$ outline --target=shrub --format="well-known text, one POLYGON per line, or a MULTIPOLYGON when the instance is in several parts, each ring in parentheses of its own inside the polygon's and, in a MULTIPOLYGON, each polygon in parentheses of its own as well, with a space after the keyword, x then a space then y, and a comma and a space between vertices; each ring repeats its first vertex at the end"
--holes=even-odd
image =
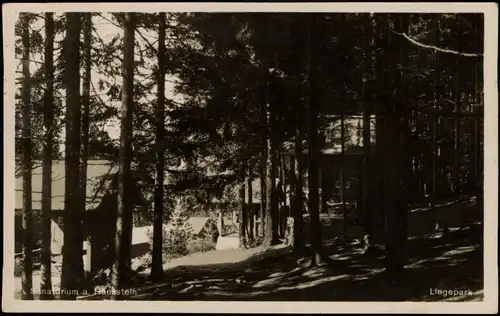
MULTIPOLYGON (((178 200, 167 225, 163 225, 163 253, 170 257, 179 257, 187 254, 187 245, 192 235, 190 228, 185 224, 187 220, 185 204, 178 200)), ((148 236, 152 246, 152 231, 148 231, 148 236)))
POLYGON ((212 237, 208 236, 204 238, 196 238, 189 241, 187 245, 187 252, 190 254, 200 252, 205 252, 213 250, 215 250, 216 245, 212 237))
MULTIPOLYGON (((163 229, 163 238, 162 253, 168 257, 177 257, 182 256, 187 254, 187 245, 189 241, 191 236, 189 232, 185 229, 180 228, 169 225, 165 225, 163 229)), ((148 231, 148 237, 150 241, 151 246, 153 237, 152 235, 152 231, 148 231)))
POLYGON ((190 232, 182 228, 168 227, 164 230, 163 239, 163 252, 170 255, 175 256, 182 256, 187 254, 187 245, 190 238, 190 232))

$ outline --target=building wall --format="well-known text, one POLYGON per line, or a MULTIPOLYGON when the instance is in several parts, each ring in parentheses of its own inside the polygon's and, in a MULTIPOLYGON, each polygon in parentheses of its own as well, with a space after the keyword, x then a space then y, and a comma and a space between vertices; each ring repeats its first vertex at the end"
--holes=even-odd
POLYGON ((53 255, 57 255, 62 254, 62 248, 64 241, 64 234, 58 224, 53 221, 51 221, 51 252, 53 255))

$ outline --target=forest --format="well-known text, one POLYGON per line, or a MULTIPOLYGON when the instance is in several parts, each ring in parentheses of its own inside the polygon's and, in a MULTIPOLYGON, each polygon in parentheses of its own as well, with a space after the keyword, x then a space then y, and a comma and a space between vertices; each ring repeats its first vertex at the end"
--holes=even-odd
POLYGON ((484 100, 483 79, 484 15, 476 13, 332 13, 72 12, 62 13, 21 13, 15 25, 16 74, 15 123, 16 192, 21 196, 16 211, 16 268, 19 272, 21 300, 86 299, 82 291, 92 292, 98 287, 112 290, 109 299, 220 300, 434 300, 440 297, 423 297, 438 276, 453 285, 482 290, 484 100), (136 227, 149 226, 147 249, 134 256, 136 227), (62 226, 61 255, 54 255, 54 217, 57 210, 62 226), (207 236, 192 241, 197 218, 207 218, 207 236), (216 249, 226 235, 238 244, 233 250, 216 249), (96 173, 94 161, 106 162, 111 171, 96 173), (219 258, 245 255, 252 257, 235 264, 219 258), (105 262, 95 271, 86 267, 96 256, 105 262), (186 270, 168 266, 174 260, 185 260, 186 270), (59 165, 64 173, 56 189, 54 177, 59 165), (137 289, 142 295, 123 296, 126 289, 137 289), (91 255, 98 246, 104 255, 91 255), (421 262, 434 262, 418 271, 421 262), (184 229, 191 220, 191 232, 184 229), (191 259, 198 266, 189 268, 191 259), (55 273, 61 284, 54 284, 55 273))

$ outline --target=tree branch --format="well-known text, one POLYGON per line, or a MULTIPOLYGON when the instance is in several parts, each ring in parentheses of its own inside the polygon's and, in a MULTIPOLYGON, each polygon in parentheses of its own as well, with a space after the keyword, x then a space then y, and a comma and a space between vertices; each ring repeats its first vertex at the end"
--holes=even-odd
POLYGON ((453 50, 444 48, 440 48, 436 46, 424 44, 417 41, 409 36, 405 33, 400 33, 393 30, 392 32, 401 36, 402 36, 415 45, 425 48, 434 50, 438 52, 446 53, 451 54, 467 57, 482 57, 483 55, 484 54, 478 53, 466 53, 453 50))

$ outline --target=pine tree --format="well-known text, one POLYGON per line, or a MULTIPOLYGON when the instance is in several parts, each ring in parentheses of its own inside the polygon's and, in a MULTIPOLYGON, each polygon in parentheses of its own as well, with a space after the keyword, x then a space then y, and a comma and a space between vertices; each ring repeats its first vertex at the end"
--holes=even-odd
MULTIPOLYGON (((80 189, 81 205, 80 205, 82 214, 85 214, 87 196, 86 198, 87 180, 87 168, 89 152, 90 104, 91 67, 91 57, 92 13, 85 13, 83 17, 83 66, 84 70, 83 74, 82 93, 82 107, 81 130, 81 143, 82 147, 80 169, 80 189)), ((83 226, 80 235, 82 242, 85 242, 87 252, 85 257, 87 261, 84 265, 86 276, 89 276, 91 265, 91 246, 87 232, 87 224, 85 220, 86 216, 83 216, 83 226)))
POLYGON ((240 182, 238 192, 238 223, 239 225, 238 230, 238 234, 240 247, 246 247, 246 218, 245 211, 246 213, 245 200, 245 172, 243 167, 240 172, 241 174, 239 178, 240 182))
POLYGON ((248 224, 246 227, 248 228, 247 234, 248 240, 250 244, 253 242, 255 236, 254 235, 254 227, 255 223, 254 222, 253 193, 252 180, 253 182, 252 175, 252 167, 250 163, 247 168, 248 172, 247 183, 246 182, 247 192, 247 209, 246 213, 247 215, 246 217, 248 224))
POLYGON ((51 294, 52 287, 51 276, 51 223, 52 201, 52 167, 53 145, 55 132, 54 115, 53 111, 54 105, 53 99, 54 73, 53 61, 54 49, 54 24, 53 13, 45 13, 45 31, 46 35, 45 46, 45 63, 46 89, 44 97, 44 111, 43 115, 44 119, 45 130, 43 150, 43 172, 42 197, 42 238, 41 247, 42 251, 41 258, 41 286, 42 294, 40 295, 41 299, 45 299, 49 300, 53 298, 51 294))
MULTIPOLYGON (((304 138, 303 133, 304 128, 303 124, 304 104, 302 104, 302 78, 303 64, 298 62, 293 70, 295 79, 294 86, 295 90, 294 97, 295 115, 294 148, 295 156, 290 158, 291 162, 290 168, 292 171, 290 188, 292 192, 291 207, 294 219, 293 238, 293 247, 295 254, 302 255, 305 249, 303 231, 304 222, 303 221, 303 174, 304 170, 303 163, 303 148, 302 143, 304 138)), ((300 52, 302 47, 300 33, 300 28, 303 24, 303 19, 297 19, 293 22, 292 39, 294 44, 294 48, 297 52, 296 56, 298 60, 301 56, 300 52)))
POLYGON ((32 254, 33 248, 33 229, 32 206, 32 154, 31 111, 32 107, 31 102, 30 71, 30 15, 25 13, 21 15, 22 23, 22 43, 23 61, 22 70, 23 74, 22 101, 23 108, 22 112, 23 122, 22 132, 23 140, 22 144, 23 158, 23 176, 22 180, 23 184, 22 232, 23 267, 22 274, 22 299, 27 300, 32 300, 33 296, 32 292, 33 280, 32 276, 33 262, 32 254))
POLYGON ((192 229, 187 223, 189 218, 188 209, 188 205, 186 199, 178 196, 175 201, 174 206, 170 214, 168 223, 165 227, 165 233, 163 243, 164 253, 170 255, 185 255, 187 252, 187 244, 191 237, 192 229))
MULTIPOLYGON (((278 243, 278 201, 276 192, 277 160, 277 145, 276 120, 276 104, 270 99, 271 89, 271 77, 269 63, 269 59, 273 56, 271 50, 266 47, 269 42, 269 38, 265 34, 257 33, 263 36, 264 44, 263 42, 264 50, 262 59, 260 62, 260 73, 262 77, 262 105, 261 112, 263 110, 262 117, 266 117, 264 125, 265 130, 266 150, 266 204, 266 211, 264 237, 263 245, 270 246, 278 243)), ((268 17, 263 18, 263 30, 268 24, 268 17)))
POLYGON ((151 277, 158 280, 163 275, 162 264, 162 242, 164 195, 164 170, 165 166, 164 147, 164 135, 165 115, 164 111, 165 103, 165 44, 166 22, 165 12, 159 14, 159 26, 158 31, 159 35, 158 54, 158 97, 156 113, 157 118, 156 125, 156 148, 157 152, 156 171, 156 180, 154 210, 155 217, 154 218, 153 244, 152 255, 151 277))
MULTIPOLYGON (((385 199, 386 223, 386 272, 388 277, 393 281, 399 280, 403 271, 406 258, 407 224, 407 208, 403 197, 404 191, 404 185, 402 186, 405 182, 402 178, 404 170, 404 155, 402 151, 402 136, 404 133, 404 129, 408 128, 407 121, 405 123, 407 107, 400 99, 392 98, 386 106, 384 114, 388 121, 386 126, 388 138, 387 151, 387 157, 391 157, 391 167, 386 169, 386 194, 385 199)), ((389 33, 389 43, 390 47, 389 52, 389 85, 386 92, 389 96, 389 91, 393 91, 395 86, 401 94, 402 82, 401 73, 396 68, 395 62, 399 60, 401 63, 401 55, 392 47, 399 47, 404 50, 404 45, 394 45, 398 41, 389 33)), ((392 17, 399 32, 404 32, 407 27, 405 16, 396 16, 392 17)))
POLYGON ((373 23, 371 14, 361 14, 361 20, 363 28, 363 73, 362 75, 363 99, 363 172, 362 182, 363 187, 361 204, 363 215, 363 222, 365 231, 365 235, 364 239, 365 243, 365 253, 371 249, 371 242, 373 233, 372 228, 372 212, 371 208, 372 180, 370 164, 371 162, 371 126, 372 104, 373 100, 371 96, 371 89, 373 73, 373 57, 372 53, 373 23))
POLYGON ((310 227, 311 237, 310 235, 311 247, 313 252, 311 265, 320 265, 325 263, 327 259, 323 249, 322 240, 321 225, 319 215, 319 202, 318 179, 319 158, 318 137, 318 107, 320 92, 318 88, 319 79, 318 76, 318 64, 315 57, 320 53, 316 49, 318 36, 316 36, 317 28, 317 21, 318 17, 314 14, 309 14, 305 17, 308 19, 307 28, 307 44, 308 48, 307 55, 307 94, 307 111, 308 153, 308 189, 309 193, 308 202, 308 207, 310 215, 310 227))
POLYGON ((61 281, 61 289, 65 290, 61 296, 64 299, 76 299, 75 289, 78 290, 78 279, 81 274, 80 270, 82 257, 82 248, 81 239, 79 235, 81 223, 81 214, 79 205, 80 199, 79 165, 80 147, 80 121, 81 117, 80 106, 80 78, 79 73, 80 47, 79 43, 81 26, 81 13, 66 13, 66 20, 67 26, 64 50, 65 57, 66 111, 65 172, 64 227, 64 236, 63 257, 61 281))
POLYGON ((130 259, 132 227, 132 207, 130 197, 132 182, 131 169, 132 153, 132 125, 133 119, 134 65, 135 13, 125 13, 124 18, 123 74, 123 81, 121 115, 120 152, 120 156, 118 180, 118 210, 115 237, 115 259, 112 271, 111 286, 114 291, 111 299, 116 300, 121 297, 115 294, 122 290, 129 281, 130 273, 130 259))
MULTIPOLYGON (((363 159, 362 196, 362 204, 363 219, 365 230, 365 234, 369 236, 368 240, 371 238, 372 232, 371 202, 370 196, 371 192, 371 183, 372 181, 370 173, 371 139, 371 122, 372 102, 370 85, 372 84, 371 80, 373 68, 372 41, 373 31, 371 14, 361 14, 361 18, 363 33, 363 49, 364 53, 363 64, 362 84, 363 90, 363 135, 362 133, 364 157, 363 159)), ((365 246, 370 247, 370 245, 365 244, 365 246)))

